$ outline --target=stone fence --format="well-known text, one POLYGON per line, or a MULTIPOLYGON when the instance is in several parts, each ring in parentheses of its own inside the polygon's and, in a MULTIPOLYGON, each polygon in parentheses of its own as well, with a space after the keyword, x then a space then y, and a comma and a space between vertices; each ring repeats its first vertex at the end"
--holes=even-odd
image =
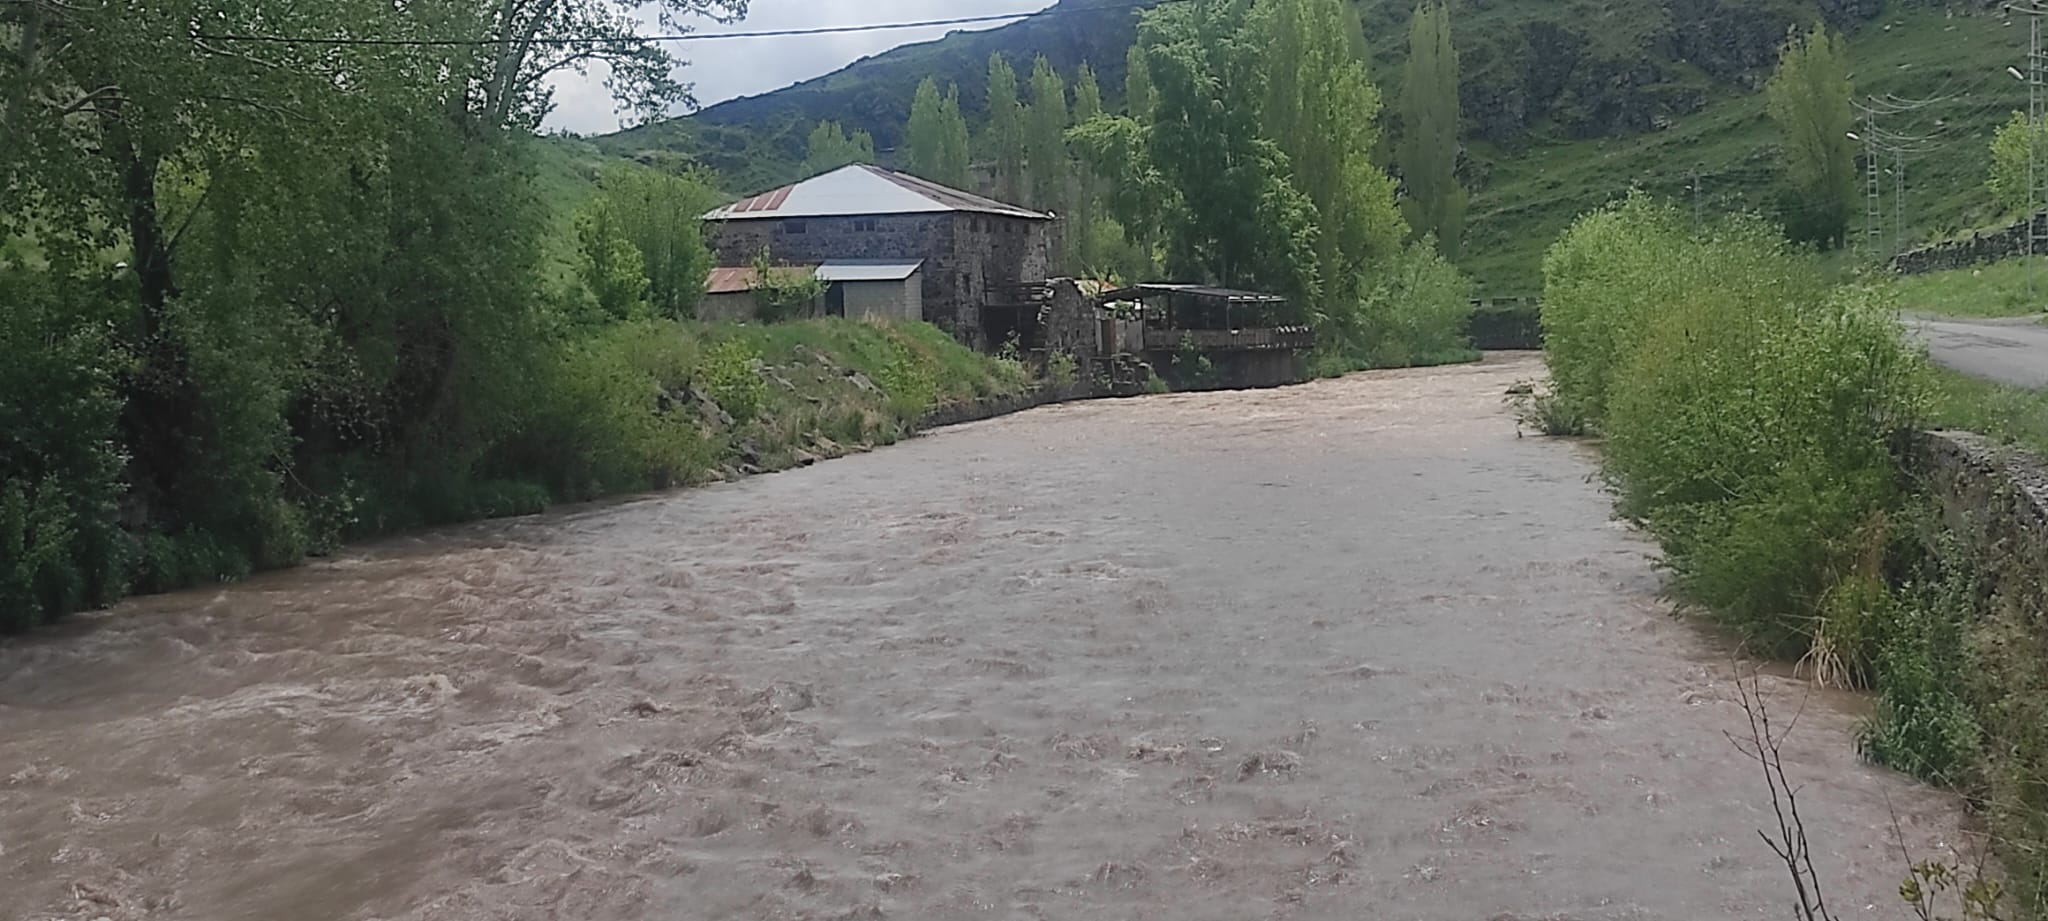
MULTIPOLYGON (((1976 232, 1969 236, 1902 253, 1893 259, 1892 268, 1897 274, 1912 275, 1952 270, 2024 256, 2028 247, 2028 221, 2020 220, 2003 228, 1976 232)), ((2034 217, 2034 235, 2042 251, 2048 251, 2048 211, 2034 217)))

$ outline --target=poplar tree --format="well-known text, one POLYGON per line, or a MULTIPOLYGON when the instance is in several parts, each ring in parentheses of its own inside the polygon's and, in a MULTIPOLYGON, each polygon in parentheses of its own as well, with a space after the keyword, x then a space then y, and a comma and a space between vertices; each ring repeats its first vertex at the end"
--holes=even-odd
POLYGON ((1148 124, 1151 120, 1155 104, 1156 94, 1148 60, 1142 44, 1134 44, 1127 54, 1127 67, 1125 88, 1126 110, 1131 118, 1141 124, 1148 124))
POLYGON ((967 165, 964 121, 958 109, 957 92, 942 97, 935 80, 928 76, 917 88, 907 128, 908 168, 914 174, 946 185, 959 186, 966 182, 967 165))
POLYGON ((1417 235, 1433 235, 1442 254, 1454 259, 1461 247, 1467 195, 1457 179, 1460 128, 1459 63, 1453 43, 1448 5, 1442 0, 1431 0, 1415 10, 1409 34, 1409 56, 1401 102, 1403 132, 1397 158, 1406 189, 1405 209, 1410 226, 1417 235))
POLYGON ((952 178, 942 181, 963 188, 968 184, 971 173, 971 159, 969 130, 961 109, 957 85, 949 88, 941 108, 941 121, 944 128, 943 145, 942 173, 952 178))
POLYGON ((984 147, 995 164, 995 175, 998 194, 1005 200, 1014 202, 1021 199, 1024 159, 1024 115, 1019 99, 1016 73, 999 53, 991 56, 987 86, 988 121, 984 134, 984 147))
POLYGON ((804 166, 808 174, 816 175, 856 163, 873 163, 875 159, 874 143, 869 133, 863 130, 858 130, 849 135, 838 122, 822 120, 813 130, 808 139, 806 160, 804 166))
POLYGON ((1028 201, 1033 207, 1063 213, 1068 203, 1069 158, 1064 137, 1069 124, 1069 112, 1064 81, 1043 55, 1035 61, 1031 81, 1031 101, 1026 116, 1026 134, 1025 151, 1029 181, 1028 201))
POLYGON ((1767 111, 1781 132, 1783 164, 1788 184, 1786 209, 1788 233, 1795 239, 1837 248, 1845 242, 1856 189, 1856 157, 1849 60, 1846 42, 1819 25, 1803 36, 1794 32, 1783 49, 1779 66, 1766 87, 1767 111))

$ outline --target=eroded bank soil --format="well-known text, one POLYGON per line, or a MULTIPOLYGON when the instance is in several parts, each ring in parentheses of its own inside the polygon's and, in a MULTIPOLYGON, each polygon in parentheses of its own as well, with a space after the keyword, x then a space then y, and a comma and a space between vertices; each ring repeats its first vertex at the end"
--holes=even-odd
MULTIPOLYGON (((1754 829, 1771 823, 1762 777, 1723 735, 1744 727, 1727 651, 1667 614, 1643 542, 1612 523, 1581 447, 1515 435, 1500 394, 1541 368, 1525 359, 1477 367, 1367 375, 1284 390, 1075 404, 956 429, 870 455, 714 488, 390 543, 223 590, 151 598, 0 651, 0 918, 381 919, 987 918, 1678 919, 1784 917, 1788 886, 1754 829)), ((1808 699, 1790 748, 1819 859, 1847 916, 1896 917, 1890 802, 1921 857, 1955 838, 1953 803, 1855 759, 1851 713, 1808 699)), ((1770 682, 1783 711, 1801 706, 1798 685, 1770 682)))

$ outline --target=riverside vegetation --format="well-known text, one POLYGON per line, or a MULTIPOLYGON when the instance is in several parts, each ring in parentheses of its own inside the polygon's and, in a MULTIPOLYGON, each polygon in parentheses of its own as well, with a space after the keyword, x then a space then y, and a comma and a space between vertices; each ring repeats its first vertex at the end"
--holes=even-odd
POLYGON ((1548 253, 1543 321, 1555 391, 1527 408, 1534 421, 1555 428, 1588 427, 1604 435, 1604 469, 1621 513, 1657 538, 1676 598, 1762 654, 1793 660, 1820 682, 1875 691, 1877 704, 1862 733, 1863 752, 1876 761, 1961 790, 1980 804, 2011 880, 2006 893, 2030 918, 2048 911, 2048 832, 2038 772, 2048 737, 2031 709, 2033 668, 2013 666, 1979 571, 1983 561, 1965 549, 1894 456, 1901 432, 1941 421, 1989 423, 2038 411, 2039 402, 2009 394, 2010 407, 1928 368, 1895 321, 1895 293, 1887 283, 1832 283, 1818 256, 1787 243, 1775 227, 1740 216, 1696 229, 1690 214, 1640 195, 1580 219, 1548 253))
MULTIPOLYGON (((33 1, 0 7, 0 137, 0 420, 0 630, 20 630, 133 593, 219 581, 330 551, 340 540, 791 464, 900 437, 934 403, 1025 389, 1021 367, 971 354, 931 327, 816 321, 748 329, 690 322, 710 261, 694 216, 721 197, 696 170, 611 165, 572 221, 542 198, 532 130, 547 107, 545 77, 592 55, 610 60, 622 103, 656 111, 688 96, 658 47, 604 40, 622 28, 609 3, 435 4, 402 18, 375 4, 244 4, 227 11, 177 1, 133 9, 33 1), (467 46, 234 44, 190 37, 201 32, 416 37, 504 35, 525 28, 592 39, 592 50, 537 47, 509 57, 467 46)), ((737 14, 742 2, 664 0, 675 16, 737 14)))

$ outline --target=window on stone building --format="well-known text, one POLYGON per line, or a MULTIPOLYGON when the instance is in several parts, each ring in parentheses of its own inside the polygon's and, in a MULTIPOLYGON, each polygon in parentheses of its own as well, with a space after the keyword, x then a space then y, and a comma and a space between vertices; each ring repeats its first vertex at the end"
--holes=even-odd
POLYGON ((784 234, 795 235, 805 234, 807 230, 806 222, 799 220, 784 220, 782 223, 782 230, 784 234))
POLYGON ((853 229, 857 232, 874 232, 877 228, 877 224, 876 220, 869 218, 862 218, 853 221, 853 229))

